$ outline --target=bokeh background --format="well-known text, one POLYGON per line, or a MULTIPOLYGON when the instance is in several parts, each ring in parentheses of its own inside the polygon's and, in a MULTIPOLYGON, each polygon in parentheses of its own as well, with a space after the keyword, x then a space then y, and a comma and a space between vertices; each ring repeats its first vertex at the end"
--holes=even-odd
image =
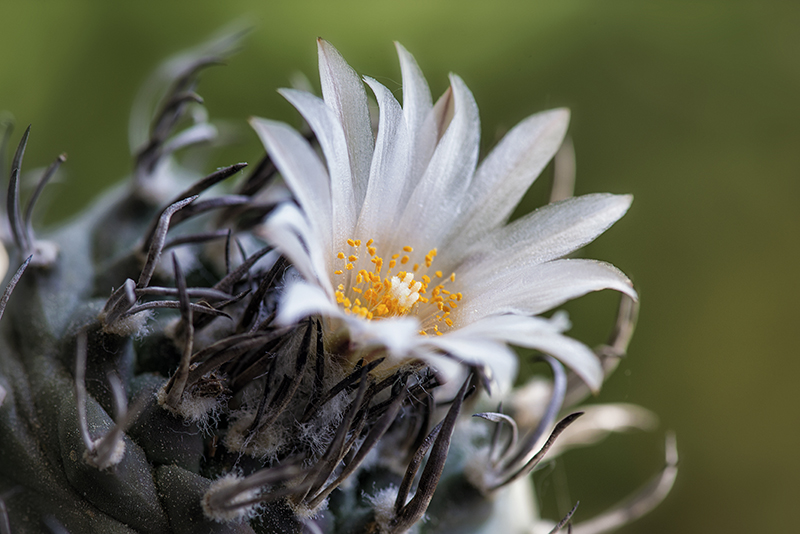
MULTIPOLYGON (((572 108, 571 134, 577 151, 577 192, 632 192, 636 199, 628 215, 583 253, 613 262, 632 277, 643 299, 639 326, 626 359, 596 400, 640 403, 661 416, 657 432, 615 436, 588 450, 574 451, 535 476, 543 507, 554 514, 580 499, 577 519, 593 516, 645 481, 663 465, 664 433, 676 432, 682 463, 674 491, 659 509, 626 529, 624 533, 711 532, 792 532, 797 528, 800 470, 797 387, 800 284, 797 240, 800 227, 800 3, 708 1, 390 2, 190 2, 0 2, 0 108, 14 113, 18 125, 14 143, 26 124, 34 124, 25 167, 46 166, 60 151, 70 154, 61 180, 49 188, 44 226, 69 216, 130 171, 127 128, 129 110, 139 85, 163 58, 201 40, 232 20, 247 20, 255 26, 242 51, 225 66, 207 71, 199 88, 213 115, 239 128, 239 143, 220 152, 210 165, 257 160, 261 150, 244 120, 253 114, 297 122, 297 116, 275 91, 300 70, 317 84, 315 38, 321 35, 336 45, 354 67, 400 93, 400 74, 391 40, 400 40, 417 58, 437 96, 446 88, 448 71, 460 73, 474 93, 481 111, 485 150, 492 146, 501 134, 530 113, 558 106, 572 108)), ((599 344, 611 326, 617 296, 600 292, 571 305, 575 337, 599 344)), ((546 198, 549 168, 529 197, 530 207, 546 198)))

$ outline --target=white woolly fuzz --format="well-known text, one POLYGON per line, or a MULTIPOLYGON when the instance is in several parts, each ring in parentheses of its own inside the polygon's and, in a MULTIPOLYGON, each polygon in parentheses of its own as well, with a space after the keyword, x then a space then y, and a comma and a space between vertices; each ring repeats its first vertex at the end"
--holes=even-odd
POLYGON ((232 452, 241 452, 270 463, 278 459, 278 452, 292 439, 286 425, 276 424, 254 435, 250 435, 249 431, 255 416, 255 411, 236 414, 236 419, 230 426, 224 440, 225 447, 232 452))
MULTIPOLYGON (((390 525, 395 516, 394 511, 394 505, 397 497, 398 487, 391 485, 381 489, 376 493, 372 495, 363 495, 371 506, 375 515, 375 520, 379 528, 380 533, 388 533, 393 531, 390 525)), ((415 532, 418 530, 416 526, 406 532, 415 532)))
POLYGON ((301 520, 315 519, 319 514, 328 509, 329 498, 326 498, 318 504, 315 508, 311 508, 305 503, 296 503, 291 500, 293 499, 287 499, 286 503, 295 515, 295 517, 301 520))
POLYGON ((104 438, 102 437, 93 441, 93 446, 91 450, 84 450, 84 460, 100 469, 107 469, 119 464, 123 459, 126 448, 124 440, 120 439, 116 440, 111 454, 105 461, 100 464, 97 461, 97 450, 100 448, 104 438))
POLYGON ((50 267, 54 265, 58 259, 59 247, 55 242, 38 240, 34 242, 33 251, 32 266, 45 267, 50 267))
POLYGON ((148 333, 145 325, 152 315, 152 310, 145 310, 117 320, 112 325, 105 322, 105 315, 103 312, 98 318, 103 326, 103 332, 118 335, 124 337, 139 337, 148 333))
POLYGON ((235 473, 229 473, 212 483, 202 500, 202 508, 207 518, 221 523, 247 520, 255 515, 258 508, 257 504, 238 506, 257 497, 259 490, 253 489, 242 491, 229 500, 220 500, 220 493, 230 489, 245 478, 235 473))
POLYGON ((203 396, 193 395, 190 389, 186 389, 176 407, 174 408, 167 404, 168 393, 166 389, 168 382, 156 391, 156 398, 159 405, 169 412, 190 422, 198 424, 204 432, 210 429, 210 423, 216 420, 218 415, 222 409, 223 404, 226 399, 225 395, 211 396, 203 396))

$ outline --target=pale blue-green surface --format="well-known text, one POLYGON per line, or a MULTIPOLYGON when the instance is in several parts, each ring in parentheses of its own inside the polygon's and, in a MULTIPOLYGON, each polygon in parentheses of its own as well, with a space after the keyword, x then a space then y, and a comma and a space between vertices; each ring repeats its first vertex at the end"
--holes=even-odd
MULTIPOLYGON (((786 2, 533 2, 296 2, 156 3, 0 2, 0 108, 14 113, 18 123, 14 140, 28 123, 34 124, 25 167, 46 166, 62 150, 69 155, 63 182, 53 185, 45 198, 50 222, 74 212, 130 169, 126 127, 130 105, 140 83, 163 57, 197 42, 229 21, 244 19, 256 25, 243 50, 225 66, 206 72, 200 89, 213 115, 240 127, 242 144, 224 150, 210 165, 257 160, 261 149, 244 122, 250 114, 298 121, 274 89, 287 85, 292 71, 301 70, 316 84, 315 36, 329 39, 360 73, 370 74, 399 94, 400 76, 391 40, 400 40, 417 58, 437 95, 446 88, 448 70, 460 74, 475 94, 482 116, 485 149, 525 115, 554 106, 570 106, 578 169, 577 192, 634 193, 630 214, 586 250, 584 255, 611 261, 632 277, 642 297, 642 314, 628 357, 604 388, 599 400, 635 402, 658 412, 663 423, 656 434, 615 437, 592 450, 575 453, 535 477, 545 508, 556 514, 581 501, 576 518, 589 517, 624 495, 661 466, 664 431, 677 432, 682 467, 673 493, 659 509, 623 532, 794 532, 800 473, 797 390, 799 281, 797 241, 800 231, 800 7, 786 2)), ((610 325, 616 296, 593 294, 570 306, 578 338, 600 343, 610 325)), ((543 183, 529 197, 538 203, 546 196, 543 183)))

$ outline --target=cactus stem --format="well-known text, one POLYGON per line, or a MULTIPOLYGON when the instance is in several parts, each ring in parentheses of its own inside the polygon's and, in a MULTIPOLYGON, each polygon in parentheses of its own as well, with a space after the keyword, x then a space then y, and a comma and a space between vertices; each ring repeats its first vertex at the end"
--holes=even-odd
MULTIPOLYGON (((550 534, 555 534, 563 529, 563 527, 567 525, 576 511, 581 501, 577 501, 573 507, 549 533, 550 534)), ((570 533, 572 532, 571 524, 567 531, 570 533)))
MULTIPOLYGON (((237 329, 238 334, 248 329, 256 316, 266 294, 269 290, 274 288, 280 274, 284 272, 288 267, 288 263, 285 257, 281 256, 275 263, 267 274, 261 281, 258 288, 252 297, 241 317, 237 329)), ((252 332, 256 328, 251 328, 248 330, 252 332)))
MULTIPOLYGON (((489 458, 494 466, 504 458, 516 446, 519 434, 517 425, 513 418, 499 412, 485 412, 481 413, 473 414, 473 417, 479 417, 497 424, 497 431, 502 426, 502 422, 508 424, 511 430, 511 434, 507 443, 502 452, 499 452, 498 441, 493 439, 491 448, 489 454, 489 458)), ((495 432, 495 437, 499 434, 495 432)))
MULTIPOLYGON (((255 433, 275 422, 280 415, 284 412, 297 391, 303 378, 308 359, 312 330, 312 326, 310 322, 304 334, 300 349, 297 355, 293 378, 285 377, 273 396, 269 406, 268 414, 265 419, 261 419, 264 403, 260 403, 259 412, 248 432, 255 433)), ((266 399, 266 390, 262 400, 266 399)))
POLYGON ((250 516, 255 510, 255 505, 277 500, 297 491, 300 486, 292 485, 286 485, 289 481, 297 479, 305 473, 299 465, 301 457, 293 461, 288 461, 276 467, 261 469, 246 477, 231 473, 214 482, 204 496, 202 502, 203 511, 207 517, 218 522, 224 522, 240 520, 250 516), (284 487, 268 492, 261 491, 264 486, 273 486, 284 483, 284 487))
POLYGON ((0 319, 2 319, 6 306, 14 289, 28 266, 32 260, 33 255, 29 255, 17 270, 7 285, 0 300, 0 319))
POLYGON ((197 75, 200 70, 208 66, 222 64, 220 57, 200 57, 187 66, 184 71, 177 76, 154 120, 150 135, 145 146, 139 149, 135 157, 135 176, 137 189, 141 192, 147 190, 148 182, 159 162, 165 154, 164 147, 166 140, 184 116, 189 106, 203 102, 201 98, 193 93, 193 89, 197 81, 197 75))
POLYGON ((299 497, 295 502, 300 503, 308 503, 307 497, 314 494, 325 482, 331 475, 347 451, 346 437, 352 426, 366 395, 368 382, 367 375, 369 371, 366 366, 360 369, 358 375, 360 381, 358 390, 334 436, 322 457, 303 481, 309 484, 306 492, 299 497))
POLYGON ((367 453, 375 446, 394 421, 406 397, 407 389, 404 385, 400 393, 392 399, 389 408, 372 428, 367 435, 358 451, 354 457, 346 466, 335 480, 323 489, 318 492, 309 502, 309 508, 314 509, 322 503, 330 494, 335 489, 357 469, 366 457, 367 453))
POLYGON ((158 219, 158 223, 149 242, 149 245, 145 263, 136 286, 138 288, 146 287, 155 271, 156 265, 164 246, 172 215, 197 199, 196 195, 171 204, 164 209, 158 219))
POLYGON ((218 239, 225 238, 229 235, 230 230, 226 229, 221 229, 215 231, 184 235, 173 238, 165 242, 164 247, 164 251, 181 245, 203 243, 218 239))
POLYGON ((548 428, 552 426, 563 404, 564 397, 566 392, 567 382, 566 374, 562 365, 557 360, 545 354, 542 359, 548 363, 553 371, 553 386, 550 400, 544 414, 538 424, 521 442, 514 457, 505 459, 502 463, 502 467, 497 473, 501 478, 503 473, 509 473, 522 463, 530 454, 533 449, 548 428))
MULTIPOLYGON (((140 249, 142 253, 150 249, 159 227, 162 225, 162 216, 175 205, 184 201, 192 197, 197 197, 202 193, 227 178, 234 175, 247 166, 247 163, 238 163, 233 165, 220 169, 208 175, 191 186, 172 199, 162 211, 152 221, 145 233, 145 238, 140 249)), ((169 227, 169 218, 166 223, 169 227)), ((176 210, 172 212, 174 214, 176 210)))
MULTIPOLYGON (((234 296, 211 288, 200 288, 187 288, 186 293, 191 298, 201 298, 216 301, 222 301, 234 298, 234 296)), ((175 288, 152 286, 145 288, 136 289, 134 294, 138 297, 147 296, 169 296, 178 297, 178 290, 175 288)))
POLYGON ((243 277, 256 262, 269 252, 273 250, 273 246, 265 246, 246 258, 243 263, 234 270, 230 272, 212 287, 215 289, 226 292, 230 292, 233 288, 233 285, 243 277))
POLYGON ((488 491, 494 491, 530 473, 543 458, 546 453, 561 433, 580 416, 583 415, 583 412, 575 412, 565 417, 557 424, 545 443, 539 451, 522 467, 512 474, 507 476, 502 480, 487 488, 488 491))
POLYGON ((31 245, 27 238, 28 237, 25 231, 20 209, 20 203, 19 180, 21 166, 30 133, 31 127, 30 124, 26 129, 19 143, 12 162, 7 199, 7 206, 8 216, 13 236, 15 243, 20 250, 29 251, 31 245))
POLYGON ((321 400, 314 404, 309 406, 300 421, 302 423, 310 421, 320 408, 335 397, 342 391, 353 386, 359 380, 363 380, 364 376, 379 366, 386 359, 382 357, 368 363, 367 365, 363 365, 363 359, 357 362, 352 372, 330 389, 327 393, 321 400))
POLYGON ((28 201, 25 212, 24 225, 27 235, 29 243, 33 243, 35 239, 32 226, 32 215, 35 204, 47 184, 61 165, 66 161, 66 154, 62 153, 56 159, 48 168, 42 176, 38 183, 36 188, 33 194, 28 201))
POLYGON ((180 310, 184 336, 182 357, 178 369, 173 375, 166 387, 167 396, 165 402, 172 410, 176 409, 183 396, 185 386, 188 378, 190 362, 193 350, 194 338, 194 332, 192 320, 192 308, 186 288, 186 282, 177 258, 173 252, 172 257, 180 310))
POLYGON ((105 470, 118 464, 124 456, 125 444, 123 440, 124 432, 133 422, 143 406, 143 402, 138 402, 134 410, 128 410, 122 383, 116 375, 109 374, 109 381, 116 410, 115 424, 110 431, 100 438, 93 440, 89 432, 86 404, 87 394, 85 380, 87 357, 87 336, 86 331, 82 329, 77 336, 76 341, 75 374, 75 395, 79 430, 85 447, 84 458, 87 463, 101 470, 105 470))
MULTIPOLYGON (((395 515, 388 525, 381 525, 385 530, 392 534, 399 534, 406 531, 415 523, 422 518, 431 500, 442 473, 449 449, 451 437, 464 400, 468 395, 472 374, 470 373, 455 398, 444 420, 437 426, 436 437, 427 462, 420 477, 414 497, 406 504, 405 499, 423 455, 415 455, 415 459, 419 458, 414 469, 414 473, 411 473, 411 464, 404 478, 395 505, 395 515)), ((474 386, 470 388, 470 393, 474 390, 474 386)))

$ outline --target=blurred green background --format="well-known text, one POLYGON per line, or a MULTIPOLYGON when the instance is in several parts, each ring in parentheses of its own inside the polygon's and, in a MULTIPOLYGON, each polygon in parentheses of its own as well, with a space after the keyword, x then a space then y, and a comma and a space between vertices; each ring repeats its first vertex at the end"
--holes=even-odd
MULTIPOLYGON (((615 436, 591 450, 576 451, 535 476, 544 508, 556 513, 577 499, 582 502, 575 518, 589 518, 628 493, 661 467, 665 431, 676 431, 682 466, 673 492, 659 509, 626 529, 624 533, 795 531, 800 477, 797 377, 798 303, 800 299, 797 240, 800 233, 800 5, 787 2, 589 1, 512 2, 225 2, 56 3, 42 0, 0 4, 0 108, 13 112, 18 123, 14 143, 26 124, 34 124, 25 167, 46 166, 61 151, 69 153, 63 180, 49 189, 47 223, 66 217, 130 171, 126 121, 140 83, 164 57, 196 43, 231 20, 243 19, 256 25, 243 50, 225 66, 207 71, 199 88, 213 116, 241 126, 241 143, 222 152, 211 165, 258 160, 261 149, 243 121, 252 114, 298 122, 295 113, 275 92, 298 69, 317 84, 315 36, 329 39, 360 73, 370 74, 400 95, 400 74, 391 40, 400 40, 417 58, 436 96, 446 88, 448 71, 460 73, 474 93, 481 111, 485 150, 509 127, 533 112, 559 106, 572 108, 571 132, 577 151, 577 194, 601 191, 635 194, 635 202, 627 217, 585 250, 584 255, 611 261, 632 277, 642 297, 641 319, 628 356, 596 400, 640 403, 660 415, 661 425, 656 433, 615 436)), ((598 344, 610 327, 617 296, 595 293, 570 306, 576 337, 598 344)), ((544 179, 530 199, 544 199, 547 186, 544 179)))

